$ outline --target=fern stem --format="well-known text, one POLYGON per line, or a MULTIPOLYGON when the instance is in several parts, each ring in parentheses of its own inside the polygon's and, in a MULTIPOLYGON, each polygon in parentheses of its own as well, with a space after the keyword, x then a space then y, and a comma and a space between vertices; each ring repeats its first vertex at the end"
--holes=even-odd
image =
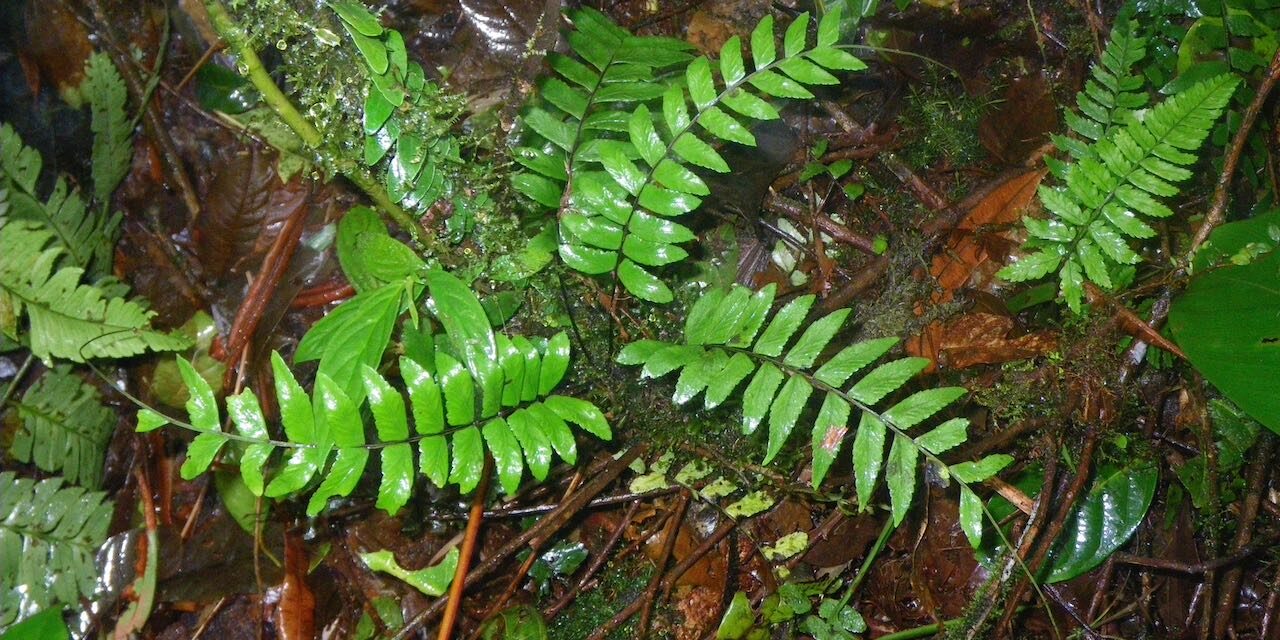
POLYGON ((330 164, 362 191, 400 227, 407 231, 416 244, 430 243, 430 235, 420 221, 411 216, 392 200, 387 192, 366 169, 357 167, 349 160, 325 146, 322 133, 301 113, 270 76, 261 60, 242 34, 241 30, 220 0, 205 0, 205 5, 215 30, 232 48, 242 64, 248 79, 260 93, 267 104, 277 115, 316 155, 320 165, 330 164))

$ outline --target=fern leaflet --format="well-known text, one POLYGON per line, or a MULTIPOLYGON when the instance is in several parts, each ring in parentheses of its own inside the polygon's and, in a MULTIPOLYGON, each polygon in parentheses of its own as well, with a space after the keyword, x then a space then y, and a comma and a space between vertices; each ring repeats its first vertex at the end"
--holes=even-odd
POLYGON ((1133 114, 1126 125, 1115 128, 1102 139, 1075 154, 1077 161, 1054 169, 1063 185, 1039 187, 1040 200, 1051 215, 1048 221, 1027 217, 1023 221, 1031 238, 1025 247, 1030 253, 1002 269, 998 275, 1008 281, 1034 280, 1058 270, 1062 295, 1073 311, 1080 312, 1085 279, 1109 290, 1114 287, 1113 273, 1123 266, 1137 264, 1141 257, 1130 248, 1128 238, 1150 238, 1156 233, 1142 218, 1163 218, 1172 215, 1172 210, 1157 199, 1175 196, 1180 190, 1174 185, 1192 176, 1187 167, 1197 160, 1196 152, 1238 85, 1239 79, 1227 73, 1201 81, 1149 110, 1133 114))
POLYGON ((8 188, 9 217, 18 220, 28 220, 44 226, 53 233, 52 240, 61 248, 72 265, 81 268, 95 278, 109 274, 115 240, 120 221, 119 213, 113 216, 101 215, 87 210, 78 190, 69 188, 65 178, 59 175, 47 198, 43 200, 37 195, 37 185, 43 161, 38 151, 24 145, 17 133, 8 125, 0 125, 0 188, 8 188))
MULTIPOLYGON (((318 373, 313 394, 306 394, 278 353, 272 357, 276 392, 286 441, 271 440, 256 396, 249 390, 226 400, 235 433, 222 432, 214 392, 186 361, 179 358, 179 368, 191 394, 187 407, 191 425, 199 434, 190 446, 181 474, 189 479, 205 471, 229 440, 246 444, 239 461, 244 482, 256 496, 283 497, 299 493, 320 478, 306 510, 313 516, 322 510, 328 498, 352 493, 374 450, 380 451, 381 477, 377 506, 393 514, 407 502, 415 477, 413 448, 416 443, 419 472, 437 486, 456 484, 464 493, 473 490, 480 480, 486 450, 492 455, 503 490, 510 495, 518 489, 525 467, 538 481, 546 479, 553 453, 572 464, 577 458, 576 444, 568 422, 606 441, 612 434, 603 413, 588 401, 552 393, 568 370, 570 343, 563 332, 545 341, 494 334, 487 324, 467 321, 484 314, 473 292, 453 275, 438 271, 428 274, 429 306, 445 329, 429 357, 421 360, 406 356, 399 359, 400 374, 409 399, 415 435, 410 436, 404 396, 369 364, 354 364, 379 439, 368 444, 359 411, 366 402, 356 401, 324 372, 318 373), (267 483, 263 468, 277 448, 290 451, 280 470, 267 483)), ((148 411, 139 415, 139 432, 164 425, 168 420, 148 411)))
POLYGON ((22 424, 15 434, 10 450, 11 455, 20 462, 33 463, 43 471, 60 472, 70 481, 90 489, 100 488, 105 450, 116 422, 115 413, 103 405, 98 391, 71 373, 69 367, 62 365, 48 371, 26 391, 17 407, 22 424))
MULTIPOLYGON (((1145 106, 1148 100, 1144 79, 1134 72, 1134 66, 1146 56, 1146 40, 1138 35, 1135 25, 1126 16, 1121 16, 1116 22, 1099 63, 1092 68, 1090 77, 1086 81, 1084 90, 1077 94, 1078 113, 1066 112, 1064 118, 1071 130, 1084 138, 1096 142, 1107 137, 1135 111, 1145 106)), ((1090 146, 1065 136, 1054 136, 1054 144, 1078 160, 1092 155, 1090 146)))
POLYGON ((106 537, 113 509, 102 493, 71 486, 64 487, 62 478, 56 477, 38 481, 17 477, 11 472, 2 472, 0 478, 0 538, 0 631, 29 616, 60 603, 75 603, 93 593, 98 572, 95 566, 96 552, 106 537))
POLYGON ((82 89, 89 101, 91 110, 91 125, 94 136, 91 160, 91 171, 95 198, 106 211, 111 195, 129 170, 132 154, 132 125, 125 112, 126 89, 123 81, 109 57, 103 53, 94 53, 86 64, 84 81, 82 89))
POLYGON ((885 403, 929 364, 925 358, 903 358, 878 365, 846 388, 853 376, 881 358, 898 342, 892 337, 847 345, 829 358, 821 357, 851 312, 841 309, 813 322, 793 341, 816 299, 812 294, 796 298, 769 318, 776 288, 773 284, 757 292, 735 285, 730 291, 714 290, 702 296, 687 314, 683 345, 643 339, 626 346, 616 358, 621 364, 643 366, 642 377, 659 377, 679 371, 673 401, 683 405, 702 393, 707 410, 722 404, 750 376, 742 395, 742 427, 749 434, 768 421, 767 465, 781 450, 815 393, 823 399, 812 424, 813 485, 821 484, 842 446, 856 412, 859 418, 852 449, 856 493, 863 510, 868 507, 882 470, 889 490, 891 511, 896 524, 906 517, 915 489, 920 455, 961 482, 961 522, 975 547, 981 536, 981 504, 966 484, 988 479, 1011 461, 1010 456, 994 455, 979 461, 946 466, 936 456, 966 441, 967 418, 953 418, 916 437, 907 433, 967 393, 962 387, 943 387, 919 391, 895 402, 885 403), (887 456, 884 450, 887 438, 893 438, 887 456))
POLYGON ((514 177, 513 186, 537 202, 560 212, 560 256, 571 267, 586 274, 608 274, 639 298, 660 304, 672 300, 671 290, 652 270, 684 259, 688 253, 679 245, 694 239, 692 231, 672 219, 695 210, 710 190, 692 167, 726 174, 730 167, 710 142, 721 141, 756 146, 749 121, 776 119, 780 114, 765 98, 813 98, 806 86, 839 83, 831 71, 858 71, 866 65, 835 46, 839 28, 839 11, 828 12, 818 25, 816 46, 807 46, 808 14, 800 14, 784 33, 781 56, 777 50, 772 16, 760 21, 750 40, 753 71, 747 72, 740 37, 730 38, 722 47, 716 69, 705 55, 688 61, 687 44, 669 39, 632 36, 597 12, 583 9, 570 14, 576 28, 568 37, 570 47, 586 64, 567 56, 548 56, 558 76, 543 81, 542 95, 547 105, 528 110, 523 123, 547 142, 541 146, 517 149, 517 160, 529 170, 514 177), (669 80, 654 77, 662 70, 684 63, 683 74, 669 80))

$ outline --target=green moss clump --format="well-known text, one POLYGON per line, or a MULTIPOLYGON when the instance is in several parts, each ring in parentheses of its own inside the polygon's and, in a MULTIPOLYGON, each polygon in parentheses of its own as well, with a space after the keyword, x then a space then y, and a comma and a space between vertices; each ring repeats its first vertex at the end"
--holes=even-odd
MULTIPOLYGON (((618 566, 611 564, 600 574, 598 586, 576 598, 572 604, 555 618, 550 627, 548 637, 552 640, 580 640, 589 636, 612 618, 622 606, 641 595, 653 574, 652 563, 633 560, 618 566)), ((631 621, 614 630, 607 638, 611 640, 622 640, 634 637, 636 617, 631 621)))

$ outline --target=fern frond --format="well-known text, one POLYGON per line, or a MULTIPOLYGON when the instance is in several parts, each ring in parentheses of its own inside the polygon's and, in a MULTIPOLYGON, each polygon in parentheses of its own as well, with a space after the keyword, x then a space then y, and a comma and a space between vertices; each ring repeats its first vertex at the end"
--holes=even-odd
POLYGON ((42 159, 36 150, 24 145, 17 133, 8 124, 0 125, 0 188, 8 186, 9 218, 38 223, 53 232, 52 240, 63 252, 72 265, 88 272, 95 279, 109 274, 113 250, 120 221, 120 214, 110 216, 87 210, 78 190, 69 188, 65 177, 59 176, 47 198, 43 200, 37 194, 37 185, 42 165, 42 159))
POLYGON ((33 354, 46 361, 56 357, 80 363, 89 358, 118 358, 136 355, 149 350, 162 351, 182 349, 190 343, 185 337, 152 329, 149 322, 154 314, 139 304, 119 297, 107 297, 101 287, 82 283, 84 269, 72 266, 57 267, 66 252, 55 243, 54 234, 42 225, 25 220, 6 218, 0 213, 0 306, 4 331, 16 336, 19 318, 25 313, 29 321, 28 340, 33 354))
POLYGON ((753 69, 748 73, 739 37, 730 38, 722 48, 716 66, 705 55, 688 62, 687 45, 677 41, 632 36, 600 14, 585 10, 572 14, 576 30, 569 34, 570 46, 588 65, 564 56, 550 57, 551 66, 562 78, 546 79, 541 90, 548 106, 529 110, 523 123, 549 143, 539 148, 527 147, 517 150, 517 158, 529 171, 515 177, 514 186, 540 204, 560 211, 561 258, 572 268, 588 274, 608 274, 640 299, 664 304, 673 298, 670 289, 652 270, 684 259, 688 253, 679 245, 695 238, 691 230, 673 220, 696 209, 710 190, 693 168, 726 173, 730 167, 711 143, 728 141, 755 147, 750 122, 780 117, 767 98, 813 98, 807 86, 839 83, 831 71, 858 71, 866 65, 834 45, 838 37, 839 11, 828 12, 819 24, 816 45, 807 45, 808 14, 801 14, 785 31, 781 53, 777 50, 772 16, 761 21, 750 38, 753 69), (656 71, 684 63, 682 78, 655 79, 656 71))
POLYGON ((1200 82, 1149 110, 1135 115, 1127 125, 1117 128, 1087 149, 1077 162, 1063 166, 1059 172, 1063 185, 1039 187, 1039 196, 1050 216, 1048 220, 1023 218, 1031 238, 1026 247, 1030 253, 998 272, 1007 281, 1033 280, 1058 270, 1061 292, 1071 309, 1079 312, 1086 279, 1106 289, 1113 289, 1112 272, 1121 266, 1136 264, 1141 258, 1130 248, 1128 238, 1150 238, 1156 233, 1143 219, 1172 216, 1172 210, 1159 200, 1178 194, 1177 184, 1192 176, 1188 167, 1197 160, 1196 153, 1239 83, 1239 79, 1227 73, 1200 82))
MULTIPOLYGON (((1146 56, 1146 40, 1138 35, 1137 28, 1127 16, 1120 16, 1112 29, 1109 41, 1098 63, 1094 65, 1082 91, 1077 94, 1077 112, 1068 112, 1063 115, 1070 129, 1087 140, 1098 141, 1104 139, 1125 122, 1132 113, 1146 105, 1148 100, 1144 79, 1134 71, 1135 65, 1146 56)), ((1078 160, 1092 155, 1088 144, 1063 136, 1054 136, 1054 144, 1078 160)))
POLYGON ((43 471, 60 472, 71 482, 90 489, 100 488, 105 450, 116 422, 115 413, 103 405, 98 391, 71 373, 69 367, 62 365, 48 371, 26 391, 17 407, 22 423, 15 434, 10 450, 11 455, 20 462, 33 463, 43 471))
POLYGON ((111 195, 129 170, 132 157, 132 127, 125 110, 127 92, 123 81, 108 55, 96 52, 87 60, 82 90, 90 103, 91 115, 91 125, 94 136, 91 161, 91 172, 95 197, 105 211, 110 203, 111 195))
MULTIPOLYGON (((946 466, 936 456, 966 441, 967 419, 953 418, 918 436, 909 432, 967 393, 962 387, 943 387, 923 390, 898 399, 907 383, 929 364, 926 358, 904 358, 885 362, 854 378, 857 374, 879 360, 898 342, 892 337, 847 345, 828 358, 823 357, 850 312, 842 308, 811 323, 806 321, 816 296, 797 297, 769 318, 776 288, 773 284, 757 292, 735 285, 730 291, 714 290, 701 297, 687 315, 682 345, 644 339, 626 346, 616 358, 621 364, 642 366, 642 377, 655 378, 679 371, 673 401, 683 405, 702 393, 707 410, 720 406, 749 377, 741 396, 743 432, 752 433, 768 419, 768 439, 764 463, 770 462, 781 450, 816 394, 823 400, 812 420, 813 484, 820 485, 843 445, 856 412, 858 423, 852 447, 856 494, 863 509, 868 507, 882 470, 889 490, 891 510, 895 523, 900 523, 908 512, 917 482, 918 461, 921 455, 965 484, 988 478, 1010 461, 1009 456, 994 456, 980 462, 946 466), (884 450, 887 438, 893 438, 887 456, 884 450)), ((975 501, 962 500, 962 518, 977 525, 977 530, 965 529, 976 546, 980 532, 980 507, 975 501)))
MULTIPOLYGON (((378 450, 382 469, 377 506, 393 514, 406 503, 415 480, 414 449, 416 444, 418 471, 437 486, 456 484, 464 493, 473 490, 480 480, 486 449, 493 457, 502 488, 508 495, 518 490, 525 468, 539 481, 546 479, 553 453, 571 464, 577 459, 576 443, 568 422, 604 440, 612 435, 603 413, 590 402, 553 393, 569 367, 570 344, 563 332, 545 341, 495 335, 484 320, 483 310, 469 287, 448 273, 434 272, 428 276, 431 309, 446 330, 425 362, 402 356, 398 367, 409 402, 384 376, 366 364, 357 365, 364 401, 356 401, 325 373, 318 373, 313 394, 306 394, 278 353, 272 357, 276 394, 286 441, 271 440, 256 396, 249 390, 226 400, 235 433, 222 432, 217 405, 210 387, 185 360, 178 359, 180 370, 191 395, 186 408, 197 436, 190 446, 181 474, 189 479, 205 471, 229 440, 246 444, 239 461, 244 482, 256 496, 283 497, 298 494, 320 478, 306 509, 313 516, 321 511, 330 497, 350 495, 363 474, 372 452, 378 450), (279 471, 267 483, 263 468, 278 448, 289 451, 279 471), (366 400, 378 437, 375 443, 367 443, 360 410, 366 400), (412 410, 414 435, 410 435, 406 407, 412 410)), ((154 414, 143 413, 139 419, 139 430, 151 430, 167 422, 154 414)))
POLYGON ((81 487, 63 486, 62 478, 56 477, 38 481, 17 477, 10 471, 0 474, 0 631, 20 620, 59 603, 73 603, 93 594, 97 575, 94 556, 106 537, 112 514, 112 505, 101 492, 90 492, 81 487))

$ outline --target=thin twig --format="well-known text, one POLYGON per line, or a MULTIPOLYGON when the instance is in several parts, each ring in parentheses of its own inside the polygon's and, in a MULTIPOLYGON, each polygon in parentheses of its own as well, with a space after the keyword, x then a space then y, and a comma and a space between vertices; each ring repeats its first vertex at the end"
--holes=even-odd
POLYGON ((595 577, 604 566, 608 560, 612 551, 620 541, 627 528, 633 520, 643 501, 637 499, 632 502, 626 513, 606 543, 596 555, 577 583, 571 588, 558 600, 544 611, 544 619, 551 620, 573 601, 577 596, 585 591, 589 582, 595 577))
MULTIPOLYGON (((1233 541, 1233 548, 1236 553, 1246 550, 1250 544, 1261 501, 1265 492, 1269 469, 1274 462, 1271 458, 1275 440, 1269 433, 1260 434, 1261 441, 1253 454, 1246 474, 1247 482, 1246 492, 1237 521, 1236 534, 1233 541)), ((1220 639, 1226 637, 1242 576, 1242 569, 1236 565, 1226 572, 1221 585, 1213 637, 1220 639)))
POLYGON ((448 602, 445 608, 436 640, 449 640, 461 606, 464 584, 479 535, 483 517, 484 506, 493 472, 493 458, 486 453, 479 484, 475 492, 470 510, 471 514, 461 548, 459 560, 451 583, 448 602))

